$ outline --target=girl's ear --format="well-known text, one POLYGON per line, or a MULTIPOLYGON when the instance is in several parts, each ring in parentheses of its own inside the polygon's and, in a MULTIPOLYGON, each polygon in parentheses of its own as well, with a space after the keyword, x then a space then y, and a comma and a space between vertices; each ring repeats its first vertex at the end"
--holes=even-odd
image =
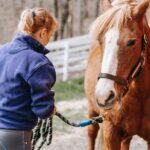
POLYGON ((100 0, 100 10, 102 13, 108 10, 111 6, 111 4, 112 0, 100 0))
POLYGON ((149 6, 150 0, 142 0, 142 2, 136 6, 135 7, 133 10, 132 15, 133 13, 133 17, 139 21, 143 18, 149 6))
POLYGON ((47 34, 47 30, 45 28, 41 28, 43 29, 40 29, 40 36, 41 38, 45 38, 45 37, 47 34))

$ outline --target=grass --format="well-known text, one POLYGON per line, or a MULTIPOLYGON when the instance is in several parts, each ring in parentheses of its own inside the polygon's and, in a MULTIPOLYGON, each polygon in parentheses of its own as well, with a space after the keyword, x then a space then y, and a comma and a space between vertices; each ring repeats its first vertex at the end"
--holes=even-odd
MULTIPOLYGON (((80 99, 84 97, 85 97, 84 86, 84 78, 82 77, 78 78, 70 79, 69 80, 64 82, 65 81, 59 81, 55 84, 54 88, 55 94, 56 103, 57 102, 64 100, 73 100, 80 99)), ((54 125, 53 124, 54 128, 55 134, 59 134, 66 133, 66 134, 70 133, 73 129, 73 127, 67 125, 58 118, 56 116, 53 121, 54 125)), ((83 110, 81 111, 67 109, 67 110, 63 111, 65 112, 60 112, 62 113, 70 120, 74 122, 77 122, 83 119, 85 115, 85 111, 83 114, 83 110)), ((86 110, 85 108, 84 111, 86 110)))
POLYGON ((85 97, 84 86, 84 81, 83 77, 81 77, 79 78, 71 79, 67 81, 63 82, 65 81, 60 81, 55 84, 54 88, 55 92, 55 96, 56 102, 63 100, 77 99, 85 97))

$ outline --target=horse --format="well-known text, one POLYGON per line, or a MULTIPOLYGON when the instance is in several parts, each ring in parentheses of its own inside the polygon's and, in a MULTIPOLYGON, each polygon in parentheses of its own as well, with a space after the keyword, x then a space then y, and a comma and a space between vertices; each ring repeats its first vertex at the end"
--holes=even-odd
POLYGON ((143 0, 139 3, 134 0, 114 0, 110 7, 94 21, 91 27, 90 32, 94 39, 89 54, 88 61, 85 73, 84 84, 85 90, 88 100, 88 114, 89 118, 99 115, 103 115, 103 122, 100 126, 95 124, 88 127, 88 150, 94 150, 95 144, 99 129, 100 129, 101 150, 128 150, 131 140, 134 135, 138 135, 147 141, 148 149, 150 150, 150 76, 150 31, 145 14, 148 8, 150 1, 148 0, 143 0))

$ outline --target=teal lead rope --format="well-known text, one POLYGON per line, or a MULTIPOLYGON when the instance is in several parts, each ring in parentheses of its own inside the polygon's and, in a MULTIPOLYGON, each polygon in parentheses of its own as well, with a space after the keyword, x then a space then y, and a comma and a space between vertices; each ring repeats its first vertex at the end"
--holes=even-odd
MULTIPOLYGON (((37 148, 37 150, 40 150, 44 144, 49 145, 51 144, 52 140, 53 127, 52 126, 52 117, 49 118, 45 120, 40 120, 39 118, 37 125, 34 129, 33 131, 32 144, 32 150, 35 150, 35 146, 41 137, 42 139, 42 140, 37 148)), ((74 127, 84 127, 88 126, 92 124, 98 124, 103 122, 103 118, 100 116, 91 118, 91 119, 79 122, 80 123, 75 123, 71 122, 65 117, 61 114, 57 112, 56 113, 55 115, 58 117, 67 124, 74 127)))

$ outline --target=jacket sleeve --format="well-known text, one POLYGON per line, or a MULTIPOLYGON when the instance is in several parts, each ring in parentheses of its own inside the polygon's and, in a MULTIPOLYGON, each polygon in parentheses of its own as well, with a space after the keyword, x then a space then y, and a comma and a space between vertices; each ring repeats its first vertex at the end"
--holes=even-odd
POLYGON ((27 81, 30 86, 31 97, 32 101, 32 106, 31 104, 32 110, 36 116, 42 119, 48 118, 51 114, 53 110, 54 106, 54 91, 51 90, 56 80, 56 75, 54 67, 49 64, 45 64, 41 66, 34 70, 30 76, 27 81))

